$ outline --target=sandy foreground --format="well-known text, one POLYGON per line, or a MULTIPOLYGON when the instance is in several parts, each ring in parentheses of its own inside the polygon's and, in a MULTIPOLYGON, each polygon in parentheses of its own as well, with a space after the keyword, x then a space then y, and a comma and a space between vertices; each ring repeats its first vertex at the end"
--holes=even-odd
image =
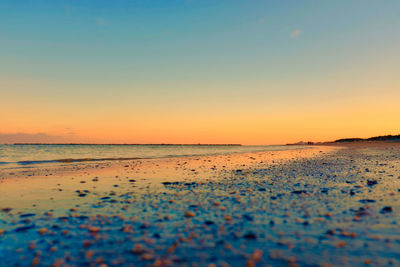
POLYGON ((211 266, 311 266, 398 266, 400 262, 400 228, 398 224, 400 205, 400 144, 343 144, 339 146, 311 146, 301 150, 279 151, 211 156, 94 163, 70 163, 20 169, 2 169, 0 173, 0 266, 211 266))

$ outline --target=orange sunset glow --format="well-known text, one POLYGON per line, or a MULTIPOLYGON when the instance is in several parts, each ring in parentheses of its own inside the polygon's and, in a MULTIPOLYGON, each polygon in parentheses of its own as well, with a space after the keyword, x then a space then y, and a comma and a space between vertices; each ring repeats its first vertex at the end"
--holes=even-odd
POLYGON ((273 0, 0 0, 0 266, 63 267, 79 266, 102 267, 273 267, 347 266, 362 267, 400 266, 400 0, 350 0, 321 1, 315 0, 278 1, 273 0))
MULTIPOLYGON (((29 13, 24 24, 11 24, 2 30, 0 86, 1 90, 0 107, 1 116, 0 143, 26 142, 141 143, 212 143, 281 144, 303 140, 328 141, 346 137, 363 137, 400 132, 400 109, 397 102, 400 98, 399 61, 399 35, 394 34, 398 29, 395 19, 396 13, 382 11, 382 17, 376 17, 373 8, 366 5, 363 12, 356 16, 349 11, 332 8, 333 12, 341 12, 341 20, 353 25, 345 30, 321 3, 320 9, 327 14, 318 24, 313 23, 314 15, 300 15, 290 8, 280 17, 264 14, 260 9, 246 8, 246 16, 238 20, 217 6, 211 7, 208 25, 199 25, 195 18, 181 14, 173 19, 157 9, 161 18, 171 27, 169 35, 145 14, 135 18, 115 15, 100 16, 91 21, 81 22, 81 31, 74 31, 72 24, 85 15, 85 11, 78 8, 72 13, 57 10, 63 18, 52 25, 48 24, 51 14, 29 13), (137 28, 138 21, 145 23, 137 28), (329 27, 329 33, 322 27, 329 27)), ((10 11, 9 16, 2 16, 4 26, 9 18, 16 10, 10 11)), ((194 6, 187 5, 189 13, 194 6)))

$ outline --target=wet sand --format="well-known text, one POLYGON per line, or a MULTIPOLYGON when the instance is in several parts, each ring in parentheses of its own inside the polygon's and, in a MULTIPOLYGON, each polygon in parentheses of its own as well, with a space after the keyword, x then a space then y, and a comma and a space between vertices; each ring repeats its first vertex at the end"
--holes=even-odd
POLYGON ((340 144, 340 146, 314 146, 301 150, 252 153, 215 156, 93 163, 70 163, 20 170, 1 170, 0 177, 0 266, 237 266, 397 266, 400 262, 400 229, 398 225, 400 205, 400 146, 396 144, 340 144))

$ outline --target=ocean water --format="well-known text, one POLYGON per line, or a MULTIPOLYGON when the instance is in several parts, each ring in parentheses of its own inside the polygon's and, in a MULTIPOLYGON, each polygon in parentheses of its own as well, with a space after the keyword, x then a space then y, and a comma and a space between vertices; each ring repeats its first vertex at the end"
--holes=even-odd
POLYGON ((169 157, 195 156, 253 152, 290 150, 302 148, 304 146, 289 146, 281 145, 259 146, 221 145, 52 145, 23 144, 19 145, 0 145, 0 168, 14 168, 30 166, 35 166, 41 164, 55 164, 77 162, 87 162, 128 159, 168 158, 169 157))

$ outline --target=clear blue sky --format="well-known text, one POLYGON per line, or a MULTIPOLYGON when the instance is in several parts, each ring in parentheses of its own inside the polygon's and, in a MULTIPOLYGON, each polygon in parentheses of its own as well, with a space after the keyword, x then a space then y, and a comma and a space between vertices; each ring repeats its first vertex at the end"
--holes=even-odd
MULTIPOLYGON (((310 137, 319 139, 339 137, 350 134, 367 135, 374 132, 369 126, 362 124, 348 130, 348 123, 329 126, 327 122, 319 129, 306 129, 299 135, 288 134, 291 117, 301 116, 299 120, 317 121, 309 108, 326 113, 327 117, 335 121, 343 121, 342 117, 332 115, 354 102, 354 96, 361 94, 366 96, 359 104, 359 108, 369 110, 368 103, 375 98, 390 106, 393 99, 399 96, 400 0, 379 1, 238 1, 234 0, 174 1, 34 1, 2 0, 0 4, 0 71, 3 111, 16 116, 3 123, 0 133, 34 133, 63 134, 64 128, 73 128, 76 136, 89 136, 101 129, 99 125, 103 120, 95 114, 118 117, 131 114, 146 113, 145 118, 130 118, 126 121, 144 129, 147 124, 142 120, 151 121, 160 126, 151 129, 160 131, 160 135, 145 139, 146 134, 135 135, 136 128, 124 128, 123 123, 115 123, 116 131, 107 135, 113 140, 157 142, 176 140, 191 142, 192 130, 201 134, 192 141, 219 141, 229 137, 231 141, 248 143, 252 140, 278 142, 308 137, 312 131, 320 133, 310 137), (264 124, 272 123, 276 132, 250 124, 248 118, 258 113, 257 120, 264 124), (236 122, 245 124, 249 131, 245 133, 231 125, 236 122), (214 123, 206 124, 209 114, 217 114, 214 123), (39 106, 36 117, 26 108, 39 106), (174 130, 162 125, 163 121, 174 125, 174 130), (70 109, 71 121, 64 109, 70 109), (283 127, 275 119, 287 124, 283 127), (330 135, 324 129, 336 132, 330 135), (214 140, 215 132, 221 134, 214 140), (119 135, 118 131, 130 134, 119 135), (387 98, 381 99, 383 93, 387 98)), ((399 121, 394 119, 375 131, 379 133, 395 131, 399 121)), ((394 107, 386 112, 392 115, 394 107)))

